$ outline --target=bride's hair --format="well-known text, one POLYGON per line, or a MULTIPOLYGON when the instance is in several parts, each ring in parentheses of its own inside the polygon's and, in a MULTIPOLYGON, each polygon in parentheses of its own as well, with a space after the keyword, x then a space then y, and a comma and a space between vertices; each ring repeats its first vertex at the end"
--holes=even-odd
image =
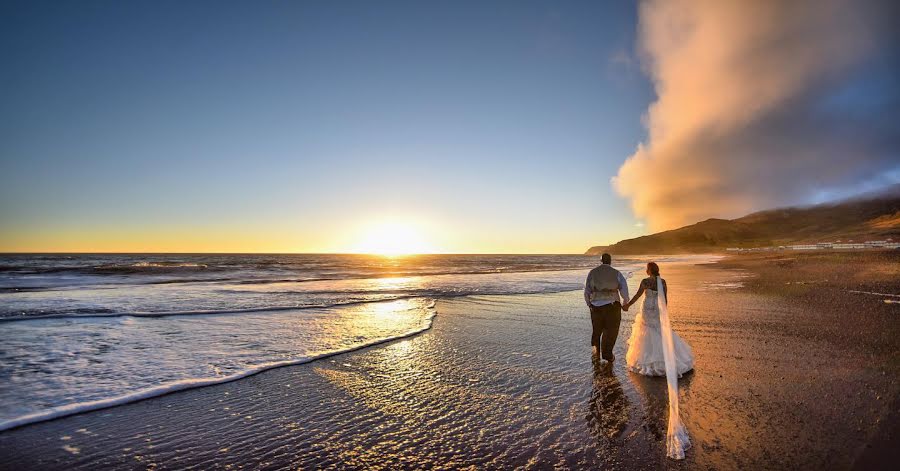
POLYGON ((647 267, 648 271, 654 276, 659 276, 660 272, 659 271, 659 266, 654 262, 648 262, 647 267))

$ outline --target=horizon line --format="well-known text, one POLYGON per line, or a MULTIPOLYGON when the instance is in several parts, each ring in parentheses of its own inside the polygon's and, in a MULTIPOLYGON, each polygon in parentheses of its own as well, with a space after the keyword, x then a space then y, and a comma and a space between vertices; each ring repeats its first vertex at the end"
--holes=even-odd
POLYGON ((108 252, 98 251, 78 251, 74 252, 62 251, 16 251, 6 252, 0 251, 0 255, 353 255, 376 256, 389 258, 396 257, 439 255, 579 255, 592 256, 585 253, 544 253, 540 252, 526 253, 459 252, 393 254, 366 253, 356 252, 157 252, 153 251, 145 252, 127 252, 112 251, 108 252))

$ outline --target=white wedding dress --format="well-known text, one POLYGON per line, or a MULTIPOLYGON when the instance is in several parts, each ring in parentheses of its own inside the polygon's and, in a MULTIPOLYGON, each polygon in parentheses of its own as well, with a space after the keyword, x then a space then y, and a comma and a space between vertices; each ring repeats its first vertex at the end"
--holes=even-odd
MULTIPOLYGON (((661 327, 658 290, 654 289, 645 289, 641 309, 634 319, 626 359, 627 368, 633 372, 649 376, 665 376, 666 372, 664 359, 662 331, 661 327)), ((673 330, 672 335, 676 364, 676 370, 679 377, 694 368, 694 357, 690 346, 681 339, 673 330)))
POLYGON ((629 370, 643 375, 666 376, 669 402, 669 412, 666 442, 667 457, 680 460, 685 458, 685 451, 691 447, 690 439, 686 428, 680 418, 678 386, 678 379, 683 374, 693 369, 694 357, 690 348, 671 328, 667 304, 665 294, 660 294, 663 289, 663 280, 657 276, 656 289, 646 289, 641 310, 635 318, 626 358, 626 365, 629 370))

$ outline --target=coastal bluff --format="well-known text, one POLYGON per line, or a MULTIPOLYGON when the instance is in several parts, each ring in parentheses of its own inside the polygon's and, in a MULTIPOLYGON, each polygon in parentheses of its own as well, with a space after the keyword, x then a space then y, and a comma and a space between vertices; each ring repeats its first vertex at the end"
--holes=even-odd
POLYGON ((598 255, 604 252, 619 254, 655 254, 720 252, 732 247, 741 248, 778 246, 802 243, 879 240, 891 239, 900 241, 900 184, 891 187, 886 191, 837 202, 812 206, 781 208, 757 212, 735 219, 710 219, 680 228, 620 241, 608 246, 593 246, 586 250, 585 255, 598 255))

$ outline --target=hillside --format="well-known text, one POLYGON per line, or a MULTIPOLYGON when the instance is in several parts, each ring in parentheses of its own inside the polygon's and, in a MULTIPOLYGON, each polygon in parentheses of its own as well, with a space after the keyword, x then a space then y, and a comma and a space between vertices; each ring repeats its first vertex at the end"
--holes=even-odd
POLYGON ((887 191, 833 203, 829 203, 808 207, 783 208, 757 212, 734 220, 710 219, 677 229, 620 241, 610 246, 593 246, 585 254, 595 255, 605 251, 621 254, 668 253, 704 253, 720 251, 728 247, 755 247, 854 239, 858 241, 889 238, 900 239, 900 185, 895 185, 887 191))

